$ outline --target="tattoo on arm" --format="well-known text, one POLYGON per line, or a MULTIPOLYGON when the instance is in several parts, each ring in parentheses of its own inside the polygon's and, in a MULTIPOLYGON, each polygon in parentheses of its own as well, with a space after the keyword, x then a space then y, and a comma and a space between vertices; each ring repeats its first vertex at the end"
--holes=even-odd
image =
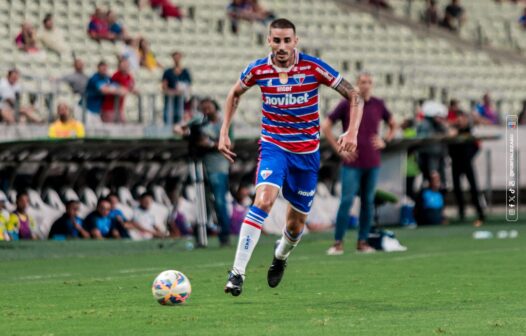
POLYGON ((349 99, 354 107, 358 105, 361 104, 362 99, 357 90, 353 87, 351 83, 344 79, 341 80, 341 81, 335 89, 339 93, 345 98, 349 99))

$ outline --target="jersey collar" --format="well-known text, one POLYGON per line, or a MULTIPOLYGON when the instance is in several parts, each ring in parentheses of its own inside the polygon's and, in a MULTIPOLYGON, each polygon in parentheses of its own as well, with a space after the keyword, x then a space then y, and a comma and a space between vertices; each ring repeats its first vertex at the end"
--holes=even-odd
POLYGON ((272 61, 272 52, 268 54, 267 65, 268 65, 272 66, 278 73, 281 72, 289 72, 294 66, 298 64, 299 60, 299 53, 297 49, 295 47, 294 51, 295 55, 295 59, 294 64, 290 66, 287 68, 282 68, 275 65, 272 61))

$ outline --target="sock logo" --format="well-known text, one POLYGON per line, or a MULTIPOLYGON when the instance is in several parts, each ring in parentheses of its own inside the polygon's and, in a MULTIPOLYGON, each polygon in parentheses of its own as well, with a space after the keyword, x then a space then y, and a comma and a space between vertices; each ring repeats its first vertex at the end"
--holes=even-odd
POLYGON ((244 249, 247 250, 249 249, 250 245, 251 239, 250 235, 247 235, 245 239, 244 249))
POLYGON ((273 172, 272 170, 264 169, 266 170, 262 170, 260 174, 265 181, 273 172))

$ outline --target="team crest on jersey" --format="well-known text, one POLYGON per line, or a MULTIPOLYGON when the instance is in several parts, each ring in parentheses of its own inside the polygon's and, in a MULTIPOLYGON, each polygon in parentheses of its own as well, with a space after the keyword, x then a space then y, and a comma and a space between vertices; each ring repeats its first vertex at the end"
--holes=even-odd
POLYGON ((294 81, 298 84, 302 85, 305 79, 305 74, 295 74, 293 77, 294 81))
POLYGON ((273 172, 272 170, 264 169, 266 170, 262 170, 260 174, 265 181, 273 172))

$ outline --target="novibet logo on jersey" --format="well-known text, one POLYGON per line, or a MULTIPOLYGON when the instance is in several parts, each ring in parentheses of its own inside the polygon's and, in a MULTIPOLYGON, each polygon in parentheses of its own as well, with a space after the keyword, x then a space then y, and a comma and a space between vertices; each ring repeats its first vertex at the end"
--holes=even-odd
POLYGON ((279 97, 272 97, 266 96, 265 99, 265 104, 270 105, 278 105, 280 106, 293 105, 306 103, 308 100, 308 93, 304 93, 299 95, 287 94, 283 96, 279 97))

